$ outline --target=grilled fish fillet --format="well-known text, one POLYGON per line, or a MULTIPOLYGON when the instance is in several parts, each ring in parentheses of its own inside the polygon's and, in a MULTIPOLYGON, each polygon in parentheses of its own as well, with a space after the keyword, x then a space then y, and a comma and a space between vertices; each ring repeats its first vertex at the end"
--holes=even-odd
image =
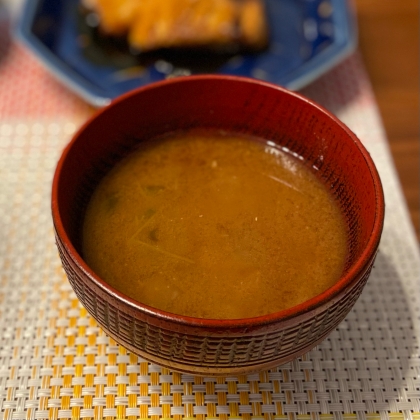
POLYGON ((136 49, 144 52, 164 48, 194 48, 207 47, 219 49, 242 48, 257 50, 262 48, 267 44, 268 33, 263 0, 83 0, 86 6, 98 13, 101 31, 109 35, 126 36, 130 45, 136 49))

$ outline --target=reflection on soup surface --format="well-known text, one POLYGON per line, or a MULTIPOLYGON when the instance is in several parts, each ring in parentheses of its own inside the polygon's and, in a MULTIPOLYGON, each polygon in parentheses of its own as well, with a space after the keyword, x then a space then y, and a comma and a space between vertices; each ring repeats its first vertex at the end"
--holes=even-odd
POLYGON ((116 289, 145 304, 174 313, 202 318, 225 319, 254 317, 291 307, 315 296, 334 284, 342 273, 347 253, 347 235, 344 221, 337 204, 326 188, 300 160, 266 142, 223 133, 197 131, 167 136, 144 145, 116 165, 103 179, 94 193, 88 206, 83 229, 83 256, 95 272, 116 289))

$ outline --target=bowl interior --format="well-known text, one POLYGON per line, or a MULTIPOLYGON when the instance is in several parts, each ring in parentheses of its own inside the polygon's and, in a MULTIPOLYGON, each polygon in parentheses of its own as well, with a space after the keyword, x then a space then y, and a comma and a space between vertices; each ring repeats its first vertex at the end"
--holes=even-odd
POLYGON ((53 217, 56 228, 66 243, 80 258, 81 240, 81 223, 90 195, 101 178, 116 162, 132 150, 138 143, 171 131, 198 128, 218 129, 261 137, 291 151, 295 155, 302 157, 306 165, 310 166, 338 200, 348 227, 348 246, 349 250, 345 271, 362 270, 366 261, 376 252, 383 217, 382 192, 378 175, 368 154, 354 134, 329 113, 301 96, 268 84, 248 79, 220 76, 198 76, 171 80, 145 87, 124 96, 100 112, 90 121, 81 128, 64 152, 57 168, 53 189, 53 217))

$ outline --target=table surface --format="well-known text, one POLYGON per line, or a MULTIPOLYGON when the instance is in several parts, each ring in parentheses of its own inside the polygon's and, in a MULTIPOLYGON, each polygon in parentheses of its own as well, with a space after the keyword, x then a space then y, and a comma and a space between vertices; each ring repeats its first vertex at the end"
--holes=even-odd
POLYGON ((419 165, 420 156, 419 145, 419 132, 420 128, 419 119, 419 51, 419 0, 405 0, 401 1, 387 0, 356 0, 357 13, 359 29, 359 46, 369 75, 386 132, 392 154, 414 226, 416 230, 417 239, 420 240, 420 201, 419 182, 420 178, 419 165))

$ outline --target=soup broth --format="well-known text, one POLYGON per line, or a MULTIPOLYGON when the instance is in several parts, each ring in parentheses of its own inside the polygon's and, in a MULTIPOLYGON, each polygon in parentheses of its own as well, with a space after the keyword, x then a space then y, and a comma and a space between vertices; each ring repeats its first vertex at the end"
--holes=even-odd
POLYGON ((143 145, 115 166, 102 180, 93 195, 87 209, 83 229, 83 254, 86 261, 97 274, 116 289, 142 303, 173 313, 201 318, 230 319, 254 317, 290 308, 323 292, 338 280, 343 270, 347 253, 347 237, 345 224, 339 207, 326 188, 300 160, 264 141, 223 133, 197 131, 170 135, 143 145))

